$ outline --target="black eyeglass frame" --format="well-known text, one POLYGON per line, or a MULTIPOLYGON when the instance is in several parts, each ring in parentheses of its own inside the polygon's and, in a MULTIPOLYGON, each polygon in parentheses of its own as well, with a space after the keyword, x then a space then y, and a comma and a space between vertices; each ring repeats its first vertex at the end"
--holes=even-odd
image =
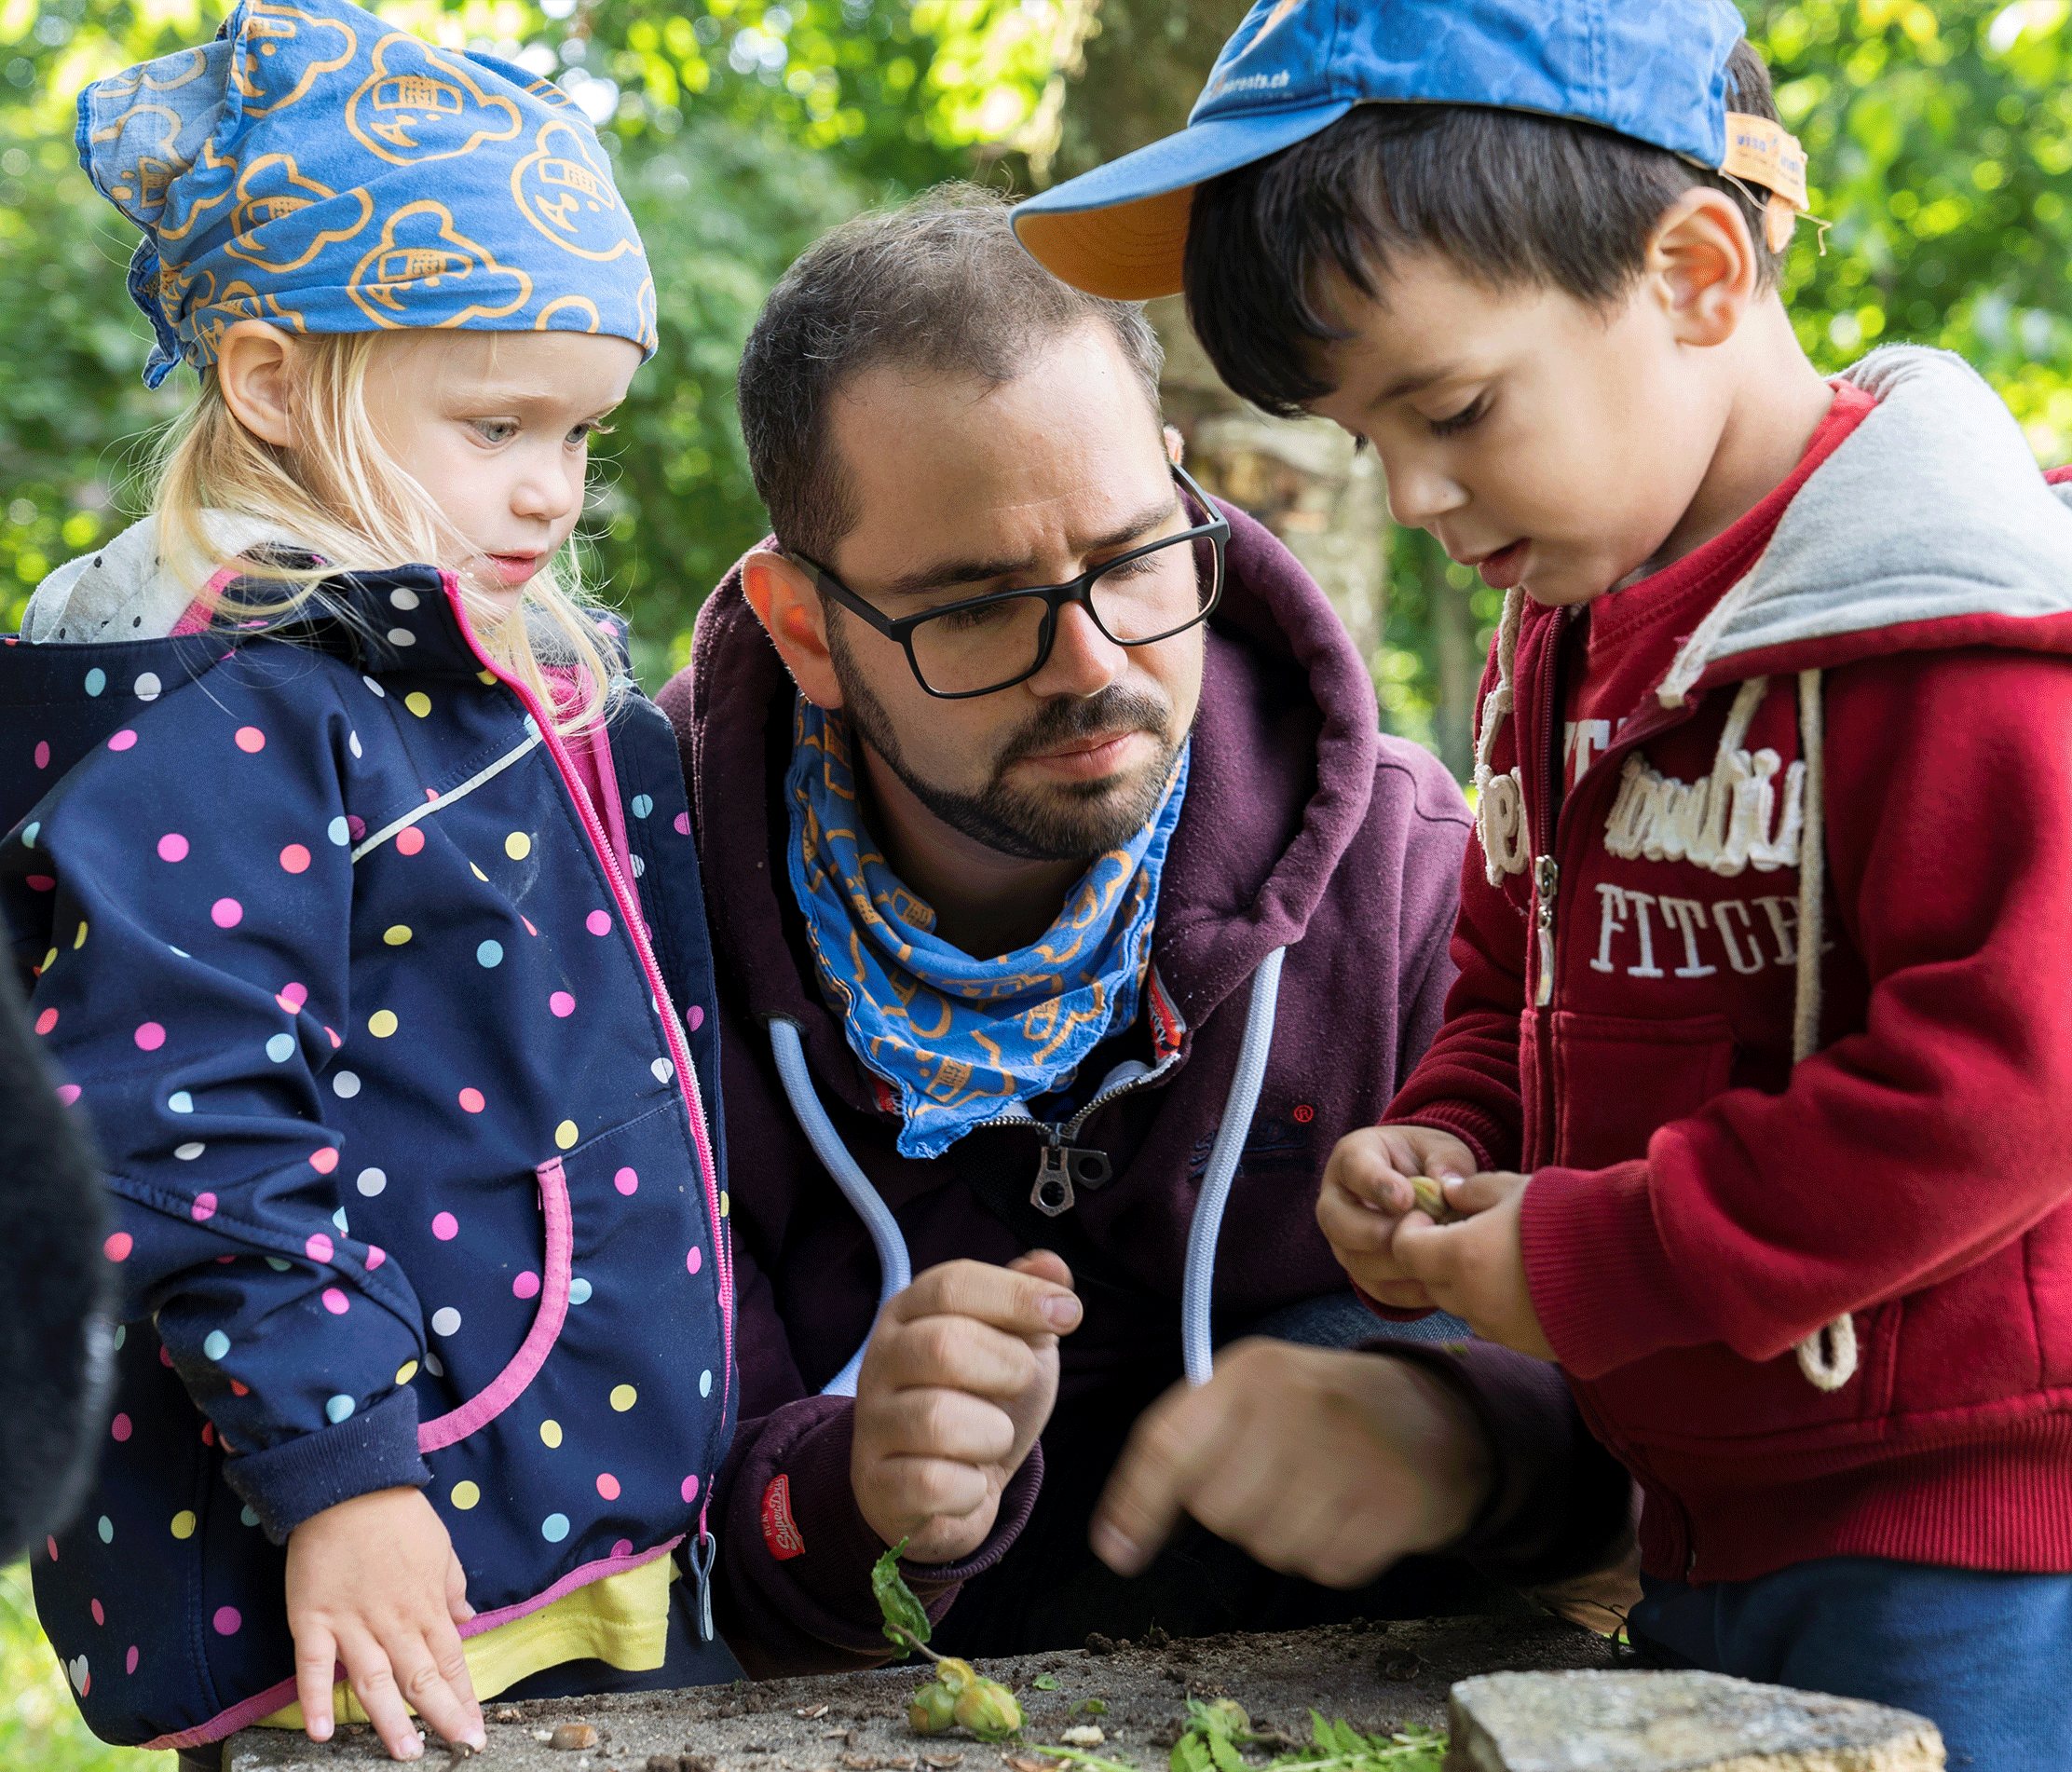
POLYGON ((1219 605, 1225 578, 1230 523, 1189 474, 1176 463, 1169 468, 1173 478, 1198 509, 1208 513, 1207 522, 1108 559, 1064 584, 1011 589, 930 607, 912 616, 889 618, 839 580, 832 571, 799 552, 789 556, 812 572, 816 588, 903 647, 915 680, 932 698, 950 700, 974 699, 1011 688, 1043 670, 1055 645, 1060 608, 1070 602, 1083 606, 1098 632, 1116 645, 1131 647, 1157 644, 1204 622, 1219 605), (915 656, 912 635, 924 622, 960 611, 1025 598, 1042 598, 1047 606, 1034 662, 1023 673, 978 690, 943 691, 930 686, 915 656), (1211 543, 1216 575, 1208 597, 1194 617, 1159 634, 1126 641, 1110 634, 1092 603, 1092 585, 1103 575, 1146 554, 1206 539, 1211 543))

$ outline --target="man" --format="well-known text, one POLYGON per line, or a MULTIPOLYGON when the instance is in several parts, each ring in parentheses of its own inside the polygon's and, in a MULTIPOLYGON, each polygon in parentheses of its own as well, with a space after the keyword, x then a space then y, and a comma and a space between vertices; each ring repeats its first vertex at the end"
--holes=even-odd
POLYGON ((1381 736, 1368 673, 1323 596, 1270 535, 1194 487, 1157 415, 1158 347, 1138 311, 1066 289, 1020 252, 999 198, 964 190, 849 224, 811 250, 771 296, 746 350, 739 397, 752 466, 774 527, 705 605, 690 667, 661 694, 684 745, 719 974, 744 1421, 768 1416, 730 1479, 737 1506, 759 1507, 768 1567, 732 1573, 740 1641, 774 1644, 785 1667, 873 1652, 866 1564, 896 1541, 935 1611, 963 1588, 936 1641, 991 1655, 1162 1626, 1184 1633, 1501 1604, 1504 1592, 1465 1562, 1398 1556, 1468 1547, 1515 1580, 1574 1572, 1615 1551, 1626 1506, 1549 1373, 1494 1350, 1402 1345, 1387 1359, 1266 1339, 1226 1348, 1206 1390, 1159 1404, 1138 1465, 1192 1450, 1102 1518, 1097 1547, 1112 1568, 1141 1570, 1182 1509, 1294 1573, 1368 1591, 1332 1596, 1193 1533, 1134 1584, 1095 1561, 1088 1523, 1131 1425, 1180 1375, 1183 1302, 1197 1343, 1262 1326, 1336 1344, 1374 1336, 1314 1224, 1320 1165, 1342 1133, 1373 1122, 1439 1020, 1466 809, 1426 753, 1381 736), (1341 1529, 1320 1551, 1276 1558, 1274 1522, 1324 1510, 1341 1529))

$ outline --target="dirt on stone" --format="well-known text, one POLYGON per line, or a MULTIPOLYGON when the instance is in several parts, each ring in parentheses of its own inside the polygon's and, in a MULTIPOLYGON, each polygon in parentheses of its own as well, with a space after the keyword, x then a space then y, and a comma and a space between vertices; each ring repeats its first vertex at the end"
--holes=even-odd
MULTIPOLYGON (((457 1758, 433 1737, 419 1765, 431 1772, 465 1765, 468 1772, 1047 1772, 1059 1762, 1043 1752, 1069 1728, 1093 1722, 1104 1732, 1103 1757, 1163 1772, 1189 1697, 1238 1699, 1261 1729, 1306 1743, 1312 1710, 1371 1734, 1414 1723, 1444 1727, 1448 1687, 1462 1677, 1507 1670, 1606 1668, 1614 1664, 1606 1640, 1558 1618, 1509 1616, 1340 1625, 1290 1633, 1168 1640, 1155 1628, 1141 1643, 1093 1637, 1084 1648, 1037 1653, 974 1665, 1014 1689, 1027 1719, 1018 1740, 985 1745, 961 1733, 919 1738, 906 1725, 907 1699, 928 1672, 911 1664, 864 1672, 671 1692, 484 1706, 487 1752, 457 1758)), ((230 1742, 225 1772, 365 1772, 392 1764, 369 1730, 347 1729, 321 1747, 290 1732, 248 1730, 230 1742)))

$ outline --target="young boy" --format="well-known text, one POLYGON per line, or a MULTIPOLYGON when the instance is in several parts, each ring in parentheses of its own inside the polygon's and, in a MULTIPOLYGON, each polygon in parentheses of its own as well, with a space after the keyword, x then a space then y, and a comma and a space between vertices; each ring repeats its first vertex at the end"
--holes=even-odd
POLYGON ((1397 520, 1426 527, 1506 596, 1476 735, 1479 839, 1466 866, 1447 1027, 1381 1125, 1340 1144, 1317 1209, 1343 1262, 1380 1307, 1453 1310, 1487 1337, 1562 1363, 1587 1416, 1644 1489, 1643 1588, 1631 1633, 1657 1659, 1900 1703, 1937 1720, 1959 1765, 2062 1765, 2072 1721, 2072 1019, 2062 1005, 2072 927, 2072 484, 2051 489, 2006 408, 1957 358, 1885 348, 1831 382, 1806 361, 1777 288, 1779 256, 1806 201, 1803 164, 1725 0, 1611 0, 1592 9, 1517 0, 1406 0, 1357 8, 1261 0, 1224 51, 1186 131, 1021 206, 1023 243, 1061 277, 1108 296, 1146 297, 1184 282, 1195 328, 1231 387, 1270 410, 1327 415, 1378 451, 1397 520))

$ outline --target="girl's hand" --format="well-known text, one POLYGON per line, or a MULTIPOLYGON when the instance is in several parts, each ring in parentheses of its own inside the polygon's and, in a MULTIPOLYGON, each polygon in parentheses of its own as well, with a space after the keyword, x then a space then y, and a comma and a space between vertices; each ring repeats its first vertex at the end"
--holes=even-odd
POLYGON ((334 1666, 343 1663, 348 1682, 390 1755, 399 1761, 420 1758, 424 1747, 404 1708, 406 1700, 444 1740, 483 1750, 487 1740, 457 1628, 474 1615, 465 1597, 466 1579, 444 1526, 419 1490, 399 1487, 361 1495, 316 1514, 293 1530, 287 1544, 286 1607, 295 1646, 297 1695, 309 1738, 323 1742, 333 1734, 334 1666))
MULTIPOLYGON (((1372 1300, 1397 1309, 1432 1309, 1438 1301, 1394 1256, 1394 1239, 1404 1216, 1420 1210, 1415 1181, 1424 1179, 1427 1190, 1449 1178, 1464 1178, 1475 1172, 1476 1160, 1461 1139, 1446 1132, 1409 1125, 1363 1128, 1341 1139, 1328 1161, 1316 1209, 1318 1223, 1343 1267, 1372 1300)), ((1457 1210, 1466 1209, 1447 1190, 1447 1202, 1457 1210)))

